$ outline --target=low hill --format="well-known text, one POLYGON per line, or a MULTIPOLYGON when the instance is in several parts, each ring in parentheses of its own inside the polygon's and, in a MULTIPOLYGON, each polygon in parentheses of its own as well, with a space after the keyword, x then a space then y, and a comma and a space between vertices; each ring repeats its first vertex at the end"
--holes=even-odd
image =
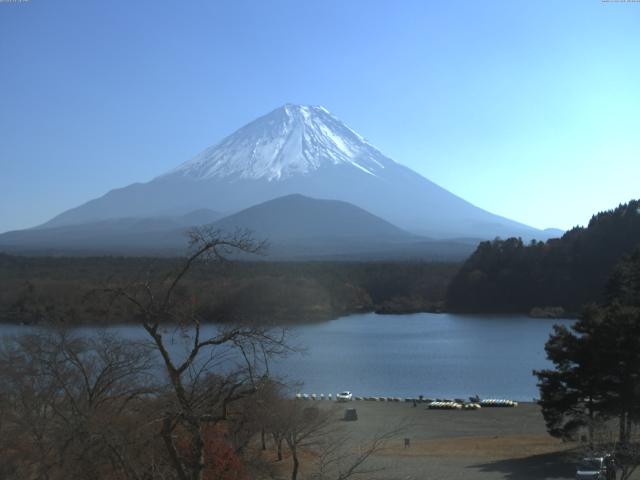
POLYGON ((139 218, 122 218, 48 228, 42 227, 9 232, 0 235, 0 251, 13 253, 64 254, 88 255, 104 253, 124 253, 133 254, 156 253, 162 250, 174 252, 178 246, 183 249, 186 245, 184 230, 194 226, 208 224, 217 220, 222 216, 220 213, 206 209, 199 209, 180 216, 139 218))
POLYGON ((276 240, 317 239, 327 238, 344 240, 360 238, 374 240, 408 241, 421 238, 409 233, 374 215, 354 205, 343 201, 314 199, 298 194, 292 194, 268 201, 246 209, 215 222, 215 227, 228 231, 238 228, 247 228, 258 236, 276 240))
POLYGON ((469 255, 477 243, 461 241, 436 241, 412 234, 352 204, 343 201, 314 199, 302 195, 292 194, 262 203, 215 222, 212 227, 225 231, 233 231, 237 229, 246 229, 252 232, 255 238, 268 240, 269 245, 267 257, 273 259, 356 260, 403 259, 461 260, 469 255))
POLYGON ((396 260, 423 259, 444 261, 461 260, 469 256, 477 244, 477 240, 432 240, 409 233, 358 207, 343 201, 315 199, 296 194, 285 196, 256 205, 221 219, 217 219, 218 214, 207 210, 193 212, 177 218, 119 219, 47 228, 40 228, 0 234, 0 250, 10 253, 49 255, 102 255, 107 254, 161 256, 181 255, 188 247, 187 231, 193 226, 206 225, 223 232, 233 232, 239 229, 248 230, 256 240, 266 240, 269 246, 265 260, 376 260, 381 259, 396 260))
POLYGON ((519 239, 497 240, 481 243, 473 254, 465 263, 448 288, 447 303, 449 309, 461 311, 527 312, 536 307, 559 306, 570 312, 577 312, 584 303, 602 300, 607 281, 616 263, 640 244, 640 200, 633 200, 614 209, 594 215, 586 228, 577 227, 567 232, 559 239, 525 244, 519 239))

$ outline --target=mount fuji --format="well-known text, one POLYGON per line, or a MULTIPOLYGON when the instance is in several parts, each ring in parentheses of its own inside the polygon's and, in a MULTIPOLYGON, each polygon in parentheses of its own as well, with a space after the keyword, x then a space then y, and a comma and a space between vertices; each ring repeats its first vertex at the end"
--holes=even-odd
POLYGON ((384 155, 370 143, 323 107, 287 104, 253 121, 179 166, 145 183, 137 183, 111 191, 104 195, 63 213, 31 231, 92 224, 126 218, 160 218, 184 216, 190 212, 206 209, 229 215, 252 206, 284 196, 297 194, 319 199, 337 200, 350 203, 410 233, 435 239, 458 238, 491 239, 495 237, 520 236, 526 239, 547 239, 549 233, 494 214, 477 207, 384 155))

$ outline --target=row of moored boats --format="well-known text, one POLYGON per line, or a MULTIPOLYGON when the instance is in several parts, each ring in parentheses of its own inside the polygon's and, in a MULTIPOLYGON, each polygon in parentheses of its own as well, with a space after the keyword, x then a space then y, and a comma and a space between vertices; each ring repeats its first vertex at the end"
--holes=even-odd
MULTIPOLYGON (((474 410, 482 408, 512 408, 518 406, 518 402, 513 400, 496 398, 494 399, 480 399, 475 397, 469 402, 459 399, 452 400, 446 399, 432 399, 421 397, 415 398, 411 397, 405 398, 397 397, 375 396, 354 396, 352 400, 359 401, 392 402, 420 403, 426 404, 428 409, 459 410, 474 410)), ((334 396, 331 394, 323 395, 296 393, 296 399, 301 400, 327 400, 331 401, 335 398, 339 399, 338 395, 334 396)))

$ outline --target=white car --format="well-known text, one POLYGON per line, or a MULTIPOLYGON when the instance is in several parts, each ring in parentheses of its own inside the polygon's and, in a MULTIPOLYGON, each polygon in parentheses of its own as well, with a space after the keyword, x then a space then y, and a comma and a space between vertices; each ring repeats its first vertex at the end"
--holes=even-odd
POLYGON ((351 392, 347 391, 343 391, 345 392, 338 393, 336 396, 336 401, 341 402, 346 402, 351 401, 353 397, 351 392))

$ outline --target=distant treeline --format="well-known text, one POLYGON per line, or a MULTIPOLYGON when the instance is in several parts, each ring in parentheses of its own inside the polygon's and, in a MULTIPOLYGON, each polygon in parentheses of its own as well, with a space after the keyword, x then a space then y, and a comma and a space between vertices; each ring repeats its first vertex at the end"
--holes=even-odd
MULTIPOLYGON (((423 311, 437 311, 442 308, 448 283, 458 270, 460 264, 446 263, 410 262, 247 262, 200 263, 185 282, 194 306, 203 317, 213 322, 251 321, 263 324, 308 322, 327 319, 358 312, 405 313, 423 311)), ((123 310, 122 304, 111 303, 107 288, 144 283, 147 278, 158 279, 180 266, 182 259, 114 257, 25 257, 0 254, 0 322, 33 323, 104 324, 133 321, 130 312, 123 310)))
POLYGON ((481 243, 471 257, 466 261, 449 286, 446 305, 448 310, 476 312, 528 312, 537 307, 560 307, 569 313, 578 312, 585 303, 602 301, 607 281, 617 263, 640 244, 640 201, 636 200, 612 210, 595 214, 586 228, 577 227, 567 232, 562 238, 525 245, 522 240, 514 238, 481 243))

